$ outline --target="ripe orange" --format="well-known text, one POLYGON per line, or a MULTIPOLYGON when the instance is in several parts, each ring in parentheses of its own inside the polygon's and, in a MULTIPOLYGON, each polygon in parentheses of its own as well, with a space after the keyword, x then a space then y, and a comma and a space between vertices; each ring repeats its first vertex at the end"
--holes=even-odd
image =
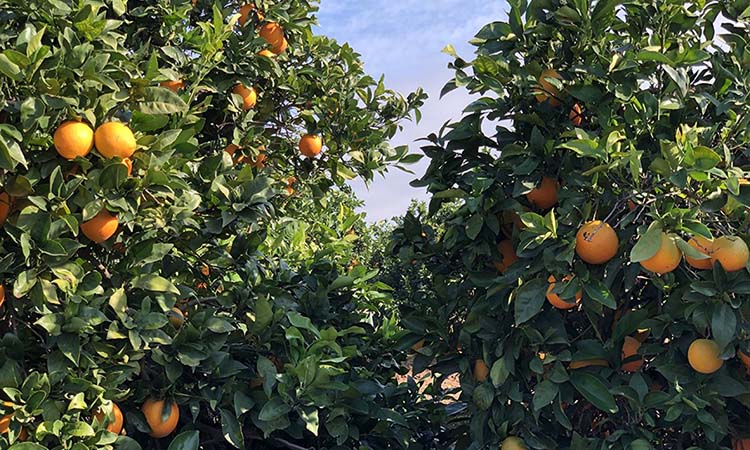
POLYGON ((96 149, 103 157, 108 158, 119 157, 123 159, 128 158, 133 155, 137 148, 137 144, 133 133, 127 125, 119 122, 107 122, 98 127, 94 135, 96 149))
POLYGON ((11 208, 12 200, 8 193, 2 192, 0 195, 0 226, 2 226, 10 213, 11 208))
POLYGON ((169 81, 164 81, 160 83, 160 86, 164 87, 176 93, 185 88, 185 85, 183 80, 171 80, 169 81))
POLYGON ((573 105, 569 114, 569 119, 575 127, 580 127, 583 121, 583 112, 581 106, 577 103, 573 105))
POLYGON ((122 163, 126 167, 127 171, 127 175, 130 176, 132 175, 133 165, 133 163, 131 159, 129 158, 123 158, 122 163))
POLYGON ((117 217, 109 213, 106 209, 102 209, 96 216, 80 225, 80 228, 82 232, 87 238, 96 243, 102 243, 114 235, 118 227, 119 223, 117 217))
POLYGON ((277 23, 273 22, 268 22, 261 27, 259 33, 261 38, 262 38, 269 44, 273 47, 281 45, 282 41, 285 40, 283 27, 277 23))
POLYGON ((691 238, 688 242, 689 245, 709 258, 703 259, 698 259, 692 258, 686 255, 685 258, 686 262, 691 266, 697 269, 704 270, 711 269, 713 265, 711 257, 713 253, 714 242, 702 236, 696 235, 691 238))
MULTIPOLYGON (((546 296, 547 300, 556 308, 565 310, 573 308, 577 306, 581 302, 582 298, 582 291, 579 290, 576 294, 575 299, 575 303, 570 303, 560 298, 558 294, 552 293, 553 289, 555 288, 556 280, 554 276, 550 275, 548 279, 549 285, 546 296)), ((569 281, 574 277, 571 275, 563 277, 563 281, 569 281)))
POLYGON ((732 439, 732 449, 735 450, 750 450, 750 438, 741 438, 735 437, 733 438, 732 439))
POLYGON ((473 374, 475 381, 480 382, 484 382, 489 377, 490 370, 486 363, 481 359, 476 359, 474 362, 473 374))
POLYGON ((94 131, 87 123, 73 120, 62 123, 56 130, 53 137, 54 145, 58 153, 63 157, 69 160, 73 160, 77 157, 85 157, 92 149, 94 145, 94 131))
POLYGON ((167 406, 164 400, 158 400, 150 398, 143 404, 142 411, 151 430, 150 435, 156 438, 162 438, 172 433, 175 429, 178 423, 180 414, 178 405, 174 402, 167 406), (170 407, 168 415, 164 420, 165 408, 170 407))
POLYGON ((271 51, 275 54, 277 55, 283 53, 287 50, 288 46, 288 42, 286 38, 282 38, 282 40, 272 45, 271 51))
POLYGON ((256 90, 252 87, 248 88, 241 84, 237 84, 233 89, 233 93, 238 94, 243 100, 243 109, 247 111, 248 110, 254 108, 257 102, 257 94, 256 90))
POLYGON ((628 372, 636 372, 640 370, 644 363, 643 359, 641 358, 624 362, 624 361, 632 357, 637 356, 641 343, 640 341, 635 338, 626 335, 622 348, 622 360, 624 363, 622 365, 622 370, 628 372))
POLYGON ((5 301, 5 286, 2 284, 0 284, 0 306, 1 308, 5 301))
POLYGON ((718 261, 726 272, 734 272, 739 271, 745 268, 750 257, 750 252, 746 243, 740 238, 736 236, 724 236, 714 240, 713 253, 711 256, 713 262, 718 261))
POLYGON ((720 349, 715 341, 707 339, 696 339, 690 346, 688 352, 688 359, 689 363, 694 370, 703 374, 710 374, 719 370, 723 364, 723 360, 719 359, 720 349))
POLYGON ((299 142, 299 150, 305 157, 309 158, 313 158, 322 152, 322 139, 319 135, 305 134, 299 142))
POLYGON ((571 361, 569 364, 569 369, 574 370, 594 366, 609 367, 609 362, 604 359, 590 359, 592 360, 587 360, 571 361))
POLYGON ((179 329, 183 325, 185 321, 185 317, 183 312, 177 307, 173 307, 171 311, 168 314, 168 318, 170 323, 175 329, 179 329))
POLYGON ((420 350, 424 347, 425 343, 425 339, 421 339, 421 340, 414 344, 411 348, 411 350, 415 351, 415 352, 420 350))
POLYGON ((741 351, 738 351, 737 355, 741 362, 746 368, 747 373, 750 374, 750 356, 740 350, 741 351))
POLYGON ((548 209, 558 203, 558 196, 559 184, 557 180, 553 178, 544 176, 539 185, 526 195, 527 199, 531 205, 539 209, 548 209))
POLYGON ((105 416, 104 412, 100 409, 96 412, 94 416, 98 422, 102 425, 107 425, 107 430, 115 434, 121 434, 123 427, 124 422, 124 418, 122 412, 119 407, 115 404, 113 404, 113 417, 114 421, 110 423, 110 419, 105 416))
POLYGON ((503 273, 513 264, 519 259, 515 252, 511 240, 501 240, 497 247, 502 259, 501 261, 495 261, 494 265, 498 272, 503 273))
POLYGON ((210 267, 206 264, 202 264, 201 268, 200 269, 201 274, 205 276, 209 276, 210 274, 210 267))
POLYGON ((655 255, 648 259, 640 262, 641 266, 647 270, 659 274, 664 274, 673 271, 679 264, 682 258, 682 254, 675 242, 673 237, 662 231, 660 245, 655 255))
POLYGON ((540 91, 535 97, 540 104, 548 99, 551 106, 555 107, 560 105, 559 97, 561 92, 546 79, 551 78, 562 80, 561 74, 552 69, 545 69, 540 75, 538 82, 537 90, 540 91))
POLYGON ((575 249, 577 254, 586 262, 592 264, 602 264, 612 259, 617 253, 619 244, 619 240, 616 233, 609 224, 598 220, 588 222, 581 227, 577 233, 575 249))
POLYGON ((520 438, 511 436, 505 439, 502 443, 500 450, 527 450, 527 447, 524 442, 520 438))
POLYGON ((241 26, 245 26, 251 12, 255 11, 256 17, 260 20, 264 19, 263 13, 256 9, 255 3, 249 3, 240 7, 239 11, 240 15, 238 22, 241 26))
POLYGON ((272 51, 268 49, 264 49, 257 53, 258 56, 268 57, 266 58, 272 58, 276 56, 276 54, 272 51))

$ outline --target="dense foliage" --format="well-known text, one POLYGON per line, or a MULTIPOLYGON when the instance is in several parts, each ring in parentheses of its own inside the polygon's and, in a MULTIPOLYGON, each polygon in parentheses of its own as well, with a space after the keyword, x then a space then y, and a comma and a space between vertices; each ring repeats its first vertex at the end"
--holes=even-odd
MULTIPOLYGON (((365 267, 348 268, 346 249, 330 240, 296 253, 289 264, 273 239, 288 217, 318 228, 316 214, 294 215, 296 201, 319 205, 333 188, 356 176, 368 180, 391 165, 413 161, 404 148, 392 149, 386 142, 424 100, 420 91, 405 98, 364 74, 359 56, 349 47, 311 32, 315 3, 308 0, 239 2, 160 0, 6 0, 0 3, 0 272, 5 290, 0 305, 0 447, 16 450, 75 449, 319 448, 424 448, 419 442, 429 443, 430 414, 414 394, 414 386, 392 381, 401 356, 392 349, 400 336, 392 321, 371 314, 368 304, 390 295, 365 267), (296 147, 303 134, 310 134, 301 150, 296 147), (83 143, 94 138, 97 150, 83 143)), ((345 240, 349 217, 322 230, 345 240)))
POLYGON ((747 41, 750 18, 748 1, 560 0, 512 0, 508 20, 489 23, 475 37, 475 59, 455 58, 456 75, 443 92, 461 87, 481 96, 466 108, 464 118, 432 136, 424 151, 432 163, 417 184, 431 191, 430 213, 434 214, 448 201, 460 201, 460 208, 445 220, 445 233, 435 233, 423 217, 399 229, 397 253, 426 262, 433 294, 403 322, 428 344, 421 352, 439 357, 433 369, 443 374, 461 373, 461 400, 469 410, 456 418, 450 438, 459 448, 610 449, 738 449, 750 444, 750 308, 747 263, 750 127, 750 48, 747 41))

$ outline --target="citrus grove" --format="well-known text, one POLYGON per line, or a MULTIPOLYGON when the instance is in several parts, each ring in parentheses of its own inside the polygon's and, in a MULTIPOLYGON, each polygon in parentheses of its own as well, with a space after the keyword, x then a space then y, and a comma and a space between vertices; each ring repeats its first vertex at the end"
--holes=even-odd
POLYGON ((460 120, 429 136, 423 151, 431 162, 425 174, 412 185, 427 188, 432 196, 426 214, 406 214, 391 251, 407 267, 417 265, 428 279, 420 284, 421 295, 411 297, 403 309, 403 324, 411 331, 404 344, 417 344, 417 359, 436 374, 431 391, 437 397, 460 396, 448 429, 439 437, 447 449, 746 449, 750 443, 750 279, 748 268, 748 210, 750 206, 750 47, 747 42, 750 5, 747 1, 697 2, 638 0, 509 1, 508 18, 487 24, 475 37, 476 54, 469 60, 448 47, 455 75, 442 90, 445 96, 458 87, 476 95, 460 120), (447 377, 460 374, 461 390, 441 388, 447 377), (431 218, 452 211, 437 228, 431 218))
POLYGON ((416 394, 415 386, 393 382, 404 354, 397 349, 403 334, 390 317, 372 313, 392 299, 388 287, 374 279, 376 273, 352 261, 351 253, 362 218, 336 199, 348 195, 343 183, 356 177, 367 181, 390 167, 413 163, 418 157, 386 144, 405 120, 415 116, 425 97, 420 90, 404 98, 364 73, 359 56, 350 47, 313 33, 315 2, 303 0, 241 2, 197 0, 32 0, 0 2, 0 402, 0 448, 15 450, 72 449, 160 450, 314 448, 430 448, 438 414, 416 394), (313 245, 284 232, 289 223, 315 230, 313 245), (324 225, 315 225, 320 216, 332 219, 324 225))

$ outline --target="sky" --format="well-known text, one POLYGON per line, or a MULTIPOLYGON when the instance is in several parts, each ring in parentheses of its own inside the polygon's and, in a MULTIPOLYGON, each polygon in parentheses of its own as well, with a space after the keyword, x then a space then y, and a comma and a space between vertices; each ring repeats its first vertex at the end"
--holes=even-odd
MULTIPOLYGON (((446 67, 453 58, 441 51, 448 43, 454 46, 458 54, 469 60, 473 59, 473 46, 467 43, 487 23, 505 18, 508 7, 504 0, 321 0, 318 32, 350 44, 362 57, 367 72, 376 78, 384 73, 387 87, 406 95, 421 86, 431 96, 422 109, 421 123, 405 122, 403 131, 392 139, 392 146, 409 145, 411 151, 420 153, 418 139, 438 131, 445 122, 459 120, 464 107, 470 103, 470 97, 464 91, 456 90, 439 100, 440 90, 454 73, 446 67)), ((406 210, 412 198, 428 199, 425 190, 412 188, 408 183, 423 174, 428 162, 426 157, 421 162, 409 167, 416 174, 411 174, 395 169, 389 171, 385 178, 378 176, 368 189, 360 182, 353 183, 355 191, 364 202, 368 221, 376 221, 402 215, 406 210)))

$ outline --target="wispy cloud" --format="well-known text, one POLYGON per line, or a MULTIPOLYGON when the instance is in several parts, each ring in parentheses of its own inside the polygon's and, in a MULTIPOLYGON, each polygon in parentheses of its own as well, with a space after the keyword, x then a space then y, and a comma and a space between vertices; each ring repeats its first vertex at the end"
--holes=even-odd
MULTIPOLYGON (((464 106, 471 102, 467 94, 457 90, 439 102, 438 96, 443 86, 453 75, 446 67, 452 58, 440 52, 448 44, 454 45, 459 54, 470 56, 474 48, 467 43, 485 23, 506 17, 507 5, 505 1, 476 0, 400 0, 392 3, 381 0, 322 0, 319 14, 320 32, 343 42, 347 42, 362 55, 366 70, 375 77, 385 73, 388 86, 405 93, 422 86, 431 96, 423 111, 423 119, 420 124, 406 123, 403 132, 394 138, 393 145, 409 144, 415 152, 420 146, 413 141, 438 130, 446 121, 458 119, 464 106)), ((369 220, 377 220, 403 214, 412 198, 426 198, 424 191, 411 188, 408 183, 417 176, 393 170, 383 179, 379 179, 368 189, 360 183, 354 185, 356 191, 365 202, 369 220)), ((426 161, 410 168, 420 176, 427 165, 426 161)))

